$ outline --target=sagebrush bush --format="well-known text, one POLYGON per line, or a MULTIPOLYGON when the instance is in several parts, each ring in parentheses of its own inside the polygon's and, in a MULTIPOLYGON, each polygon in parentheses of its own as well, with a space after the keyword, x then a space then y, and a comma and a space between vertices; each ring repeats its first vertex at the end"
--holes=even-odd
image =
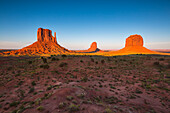
POLYGON ((47 64, 45 65, 40 65, 40 68, 48 69, 49 67, 49 65, 47 64))
POLYGON ((59 65, 59 67, 63 67, 69 65, 67 63, 63 62, 62 61, 59 65))

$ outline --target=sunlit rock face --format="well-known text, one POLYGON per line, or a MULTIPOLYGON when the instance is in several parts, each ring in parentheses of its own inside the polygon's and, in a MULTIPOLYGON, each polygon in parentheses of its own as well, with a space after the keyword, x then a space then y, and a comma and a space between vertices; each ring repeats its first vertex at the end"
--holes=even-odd
POLYGON ((157 54, 157 52, 152 51, 144 47, 143 46, 144 42, 142 36, 140 35, 134 34, 136 35, 131 35, 127 38, 126 39, 125 47, 119 50, 118 50, 116 54, 157 54))
POLYGON ((56 38, 56 31, 54 34, 54 38, 52 35, 52 31, 48 29, 39 28, 37 31, 37 41, 42 42, 51 42, 49 41, 57 43, 56 38))
POLYGON ((143 39, 141 35, 140 35, 134 34, 136 35, 130 35, 126 40, 126 42, 125 47, 134 46, 143 46, 143 39))
POLYGON ((97 47, 97 43, 95 42, 93 42, 88 50, 89 51, 96 51, 97 47))
POLYGON ((30 45, 18 50, 14 51, 12 51, 4 53, 4 54, 13 55, 30 55, 45 54, 63 54, 71 52, 71 51, 68 50, 58 44, 56 40, 56 34, 55 32, 53 37, 52 35, 52 31, 48 29, 38 28, 37 33, 37 41, 30 45))

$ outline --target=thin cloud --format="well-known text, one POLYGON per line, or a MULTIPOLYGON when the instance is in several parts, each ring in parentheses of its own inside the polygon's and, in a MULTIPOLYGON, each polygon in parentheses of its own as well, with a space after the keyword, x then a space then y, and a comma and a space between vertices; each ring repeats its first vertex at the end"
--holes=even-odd
POLYGON ((0 41, 0 49, 20 49, 30 44, 32 43, 30 42, 16 42, 4 41, 0 41))

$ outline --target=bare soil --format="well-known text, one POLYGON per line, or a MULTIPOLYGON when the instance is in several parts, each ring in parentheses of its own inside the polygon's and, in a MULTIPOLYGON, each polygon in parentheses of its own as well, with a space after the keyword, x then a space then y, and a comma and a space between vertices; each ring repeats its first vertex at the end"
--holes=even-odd
POLYGON ((47 113, 59 113, 57 112, 66 113, 70 112, 85 113, 168 113, 170 110, 170 56, 148 55, 139 55, 117 56, 108 57, 100 56, 65 56, 67 55, 57 56, 53 55, 50 57, 30 57, 26 56, 16 57, 0 57, 0 113, 40 113, 38 112, 47 113))

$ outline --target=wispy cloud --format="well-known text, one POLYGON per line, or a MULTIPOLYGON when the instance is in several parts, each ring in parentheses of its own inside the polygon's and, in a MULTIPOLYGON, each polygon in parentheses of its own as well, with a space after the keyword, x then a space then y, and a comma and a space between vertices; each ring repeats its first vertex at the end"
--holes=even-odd
POLYGON ((30 44, 32 43, 30 42, 18 42, 4 41, 0 41, 0 49, 20 49, 30 44))
POLYGON ((151 42, 149 43, 145 43, 146 47, 150 48, 151 49, 170 49, 170 42, 151 42))

